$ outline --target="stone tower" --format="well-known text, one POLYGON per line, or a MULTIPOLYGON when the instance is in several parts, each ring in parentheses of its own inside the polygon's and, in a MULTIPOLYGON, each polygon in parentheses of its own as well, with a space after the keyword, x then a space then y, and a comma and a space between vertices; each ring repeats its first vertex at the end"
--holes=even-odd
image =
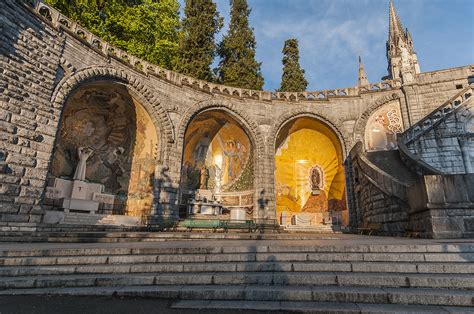
POLYGON ((389 33, 386 46, 388 63, 388 78, 395 79, 401 78, 404 83, 411 83, 414 79, 414 75, 420 73, 420 69, 415 51, 414 52, 412 39, 408 29, 404 29, 396 13, 392 0, 390 0, 389 9, 389 33))
POLYGON ((359 61, 358 80, 358 87, 369 85, 369 82, 365 71, 364 68, 361 57, 359 55, 359 61))

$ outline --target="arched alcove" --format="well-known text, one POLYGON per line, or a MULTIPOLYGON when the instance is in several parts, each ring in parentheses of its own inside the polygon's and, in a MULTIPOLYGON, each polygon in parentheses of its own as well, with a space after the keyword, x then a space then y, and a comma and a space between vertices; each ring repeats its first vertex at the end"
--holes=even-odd
POLYGON ((75 211, 87 211, 98 203, 98 210, 89 210, 93 212, 134 216, 145 216, 150 214, 153 198, 153 186, 159 141, 157 129, 148 113, 142 105, 128 90, 123 84, 103 81, 83 84, 74 90, 68 98, 64 106, 50 170, 50 182, 46 195, 45 201, 54 207, 61 207, 75 211), (77 169, 80 162, 80 148, 88 150, 90 155, 85 163, 85 171, 79 179, 77 169), (68 204, 60 199, 72 199, 68 204))
POLYGON ((343 162, 343 151, 340 140, 334 131, 327 125, 318 119, 307 117, 300 117, 286 123, 278 133, 275 144, 275 169, 276 215, 282 225, 317 225, 335 218, 339 224, 348 224, 348 216, 345 195, 345 182, 343 162))
POLYGON ((251 218, 253 214, 254 194, 254 144, 243 126, 235 118, 225 111, 216 109, 202 112, 193 117, 188 124, 184 137, 181 173, 181 197, 180 201, 181 209, 181 215, 198 214, 203 214, 204 210, 196 209, 194 213, 191 207, 199 203, 203 206, 207 204, 216 203, 222 208, 218 215, 228 215, 231 208, 241 208, 246 210, 246 218, 251 218))
POLYGON ((365 130, 365 148, 369 151, 392 150, 397 148, 397 134, 403 132, 403 125, 401 117, 400 107, 398 102, 392 102, 387 104, 373 112, 368 119, 365 130))

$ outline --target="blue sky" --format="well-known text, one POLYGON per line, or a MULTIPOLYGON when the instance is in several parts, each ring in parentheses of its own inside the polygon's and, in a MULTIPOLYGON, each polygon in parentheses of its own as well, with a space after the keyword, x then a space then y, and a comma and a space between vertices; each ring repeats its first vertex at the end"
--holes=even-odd
MULTIPOLYGON (((308 90, 316 90, 355 86, 357 81, 358 58, 361 54, 370 83, 380 81, 387 73, 387 63, 385 55, 385 46, 388 30, 388 0, 247 0, 251 8, 250 23, 254 30, 257 42, 257 60, 262 62, 262 70, 265 80, 264 90, 274 90, 279 88, 282 70, 281 53, 284 41, 289 38, 298 38, 300 47, 300 62, 306 73, 306 78, 309 83, 308 90)), ((408 28, 412 36, 422 72, 466 65, 474 63, 474 0, 394 0, 394 4, 403 25, 408 28)), ((230 7, 228 0, 214 0, 220 13, 224 18, 224 27, 218 39, 227 31, 230 7)), ((179 0, 182 6, 185 0, 179 0)))

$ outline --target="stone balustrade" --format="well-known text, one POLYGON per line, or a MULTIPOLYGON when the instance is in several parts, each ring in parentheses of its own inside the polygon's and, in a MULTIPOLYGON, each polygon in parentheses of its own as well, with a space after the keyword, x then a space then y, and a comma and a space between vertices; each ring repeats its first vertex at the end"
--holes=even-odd
POLYGON ((409 168, 419 175, 438 175, 443 174, 443 171, 435 168, 422 159, 422 148, 415 145, 417 141, 436 127, 440 123, 446 120, 447 116, 455 112, 466 101, 472 96, 472 87, 467 87, 436 109, 402 133, 398 135, 398 144, 401 155, 402 158, 409 168))
POLYGON ((409 128, 404 133, 400 135, 403 140, 404 144, 407 145, 413 142, 418 138, 424 134, 431 130, 441 121, 448 115, 454 111, 461 106, 461 104, 472 96, 472 87, 468 87, 450 99, 435 110, 409 128))
POLYGON ((209 93, 226 95, 234 97, 270 101, 288 101, 292 102, 313 101, 326 101, 331 98, 338 97, 356 97, 364 93, 376 92, 401 87, 401 82, 399 79, 395 80, 388 80, 359 87, 341 88, 329 90, 297 92, 288 92, 264 91, 245 89, 216 84, 200 80, 172 71, 163 68, 136 57, 122 50, 111 45, 90 32, 52 7, 39 0, 24 0, 35 13, 54 26, 63 29, 99 53, 105 56, 116 59, 135 70, 144 74, 158 77, 180 86, 188 86, 195 89, 209 93))

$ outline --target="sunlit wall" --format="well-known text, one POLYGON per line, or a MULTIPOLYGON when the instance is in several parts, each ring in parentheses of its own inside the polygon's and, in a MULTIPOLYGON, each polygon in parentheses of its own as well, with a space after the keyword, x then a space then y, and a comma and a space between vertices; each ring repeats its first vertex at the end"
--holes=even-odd
POLYGON ((331 129, 317 120, 309 118, 300 118, 289 123, 281 130, 276 142, 275 169, 277 216, 278 218, 283 210, 289 215, 302 213, 340 212, 346 210, 344 172, 342 161, 342 151, 337 137, 331 129), (319 185, 320 191, 318 195, 313 195, 312 191, 315 185, 319 185), (316 179, 314 172, 319 172, 316 179))

